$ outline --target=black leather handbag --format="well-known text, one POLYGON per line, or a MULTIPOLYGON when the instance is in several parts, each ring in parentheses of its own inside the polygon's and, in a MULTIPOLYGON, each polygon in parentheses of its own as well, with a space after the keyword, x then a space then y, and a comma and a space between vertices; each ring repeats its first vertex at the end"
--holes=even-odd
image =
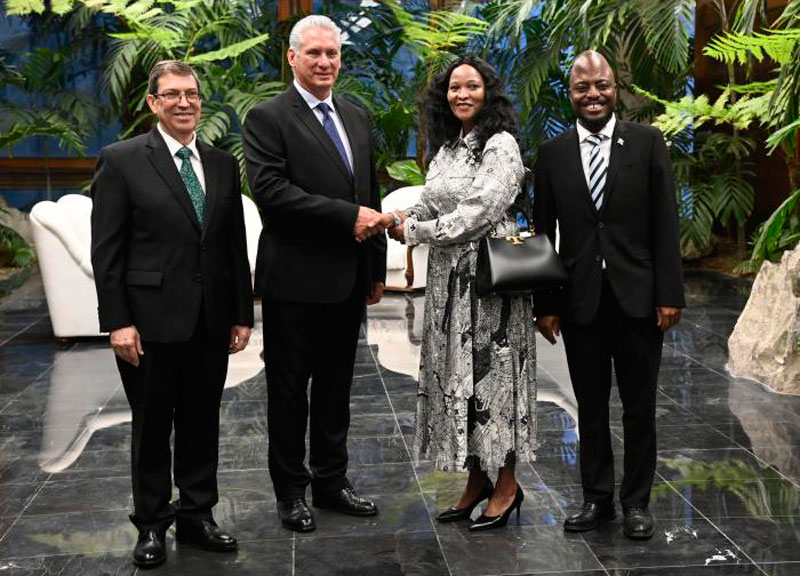
POLYGON ((481 239, 479 243, 476 270, 476 292, 480 297, 492 294, 507 296, 528 295, 538 291, 561 289, 569 283, 569 277, 546 234, 535 235, 498 237, 488 236, 481 239))

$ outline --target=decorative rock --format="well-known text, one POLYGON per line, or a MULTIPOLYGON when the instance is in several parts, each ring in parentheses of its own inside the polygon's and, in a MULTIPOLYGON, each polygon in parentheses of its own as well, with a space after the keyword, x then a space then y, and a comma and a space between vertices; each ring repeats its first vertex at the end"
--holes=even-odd
POLYGON ((765 261, 755 280, 750 297, 728 341, 729 355, 728 368, 734 376, 754 379, 766 385, 774 391, 783 393, 800 394, 800 244, 794 250, 785 252, 779 265, 765 261))

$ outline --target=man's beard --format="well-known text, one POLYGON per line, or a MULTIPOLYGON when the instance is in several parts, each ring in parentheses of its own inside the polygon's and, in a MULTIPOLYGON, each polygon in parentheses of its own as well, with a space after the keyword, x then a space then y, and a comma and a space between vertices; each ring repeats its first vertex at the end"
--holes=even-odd
POLYGON ((597 133, 603 129, 607 124, 611 118, 613 111, 606 116, 601 118, 592 120, 581 118, 579 119, 581 124, 588 130, 593 133, 597 133))

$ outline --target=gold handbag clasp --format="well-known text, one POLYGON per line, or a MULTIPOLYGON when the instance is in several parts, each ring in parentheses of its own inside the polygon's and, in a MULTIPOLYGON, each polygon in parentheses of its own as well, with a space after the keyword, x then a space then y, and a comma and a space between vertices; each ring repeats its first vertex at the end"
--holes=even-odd
POLYGON ((524 244, 524 239, 520 236, 506 236, 504 240, 514 246, 518 246, 524 244))

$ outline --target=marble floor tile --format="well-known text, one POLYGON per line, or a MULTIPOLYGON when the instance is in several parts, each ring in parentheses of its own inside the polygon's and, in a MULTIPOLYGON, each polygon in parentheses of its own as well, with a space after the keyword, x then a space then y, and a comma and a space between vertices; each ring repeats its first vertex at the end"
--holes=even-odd
MULTIPOLYGON (((175 545, 169 550, 167 562, 156 569, 148 570, 145 574, 177 576, 217 576, 225 574, 240 576, 293 576, 293 540, 288 538, 274 539, 239 543, 239 551, 231 553, 211 553, 191 546, 175 545)), ((139 575, 144 574, 140 570, 139 575)))
POLYGON ((611 576, 671 576, 675 575, 684 576, 764 576, 760 568, 753 564, 708 564, 710 565, 690 566, 676 566, 609 569, 607 573, 611 576))
POLYGON ((403 532, 392 534, 364 534, 357 538, 347 537, 317 537, 319 530, 312 537, 296 539, 296 574, 306 576, 382 576, 396 575, 419 576, 447 576, 451 574, 445 562, 435 534, 431 531, 403 532))
POLYGON ((93 512, 122 510, 126 511, 132 509, 131 482, 128 477, 119 477, 115 478, 94 478, 87 480, 66 481, 60 480, 43 482, 35 499, 25 510, 25 516, 74 512, 93 512))
POLYGON ((349 462, 354 465, 363 464, 381 464, 409 462, 410 458, 404 439, 399 434, 394 436, 353 438, 348 443, 348 450, 349 462))
POLYGON ((377 494, 390 493, 418 493, 420 489, 415 471, 410 462, 401 462, 397 463, 388 463, 361 465, 352 465, 348 467, 347 476, 352 485, 361 493, 377 494))
POLYGON ((65 576, 134 576, 137 570, 130 557, 130 553, 116 552, 110 552, 96 555, 89 555, 77 554, 73 555, 39 556, 27 558, 0 559, 0 572, 5 576, 48 576, 52 575, 65 576))
MULTIPOLYGON (((431 520, 428 514, 423 495, 418 492, 412 492, 392 494, 371 494, 359 489, 360 494, 373 500, 379 509, 379 515, 370 517, 356 517, 344 515, 334 510, 313 508, 317 529, 313 534, 317 536, 343 536, 347 535, 360 537, 378 534, 396 534, 410 532, 428 531, 433 529, 431 520)), ((313 506, 313 497, 308 499, 309 504, 313 506)))
POLYGON ((130 477, 130 448, 121 449, 101 449, 81 452, 73 462, 63 462, 63 468, 60 463, 48 478, 52 480, 73 480, 130 477))
POLYGON ((108 552, 122 552, 132 550, 136 541, 137 533, 135 527, 129 522, 127 510, 104 512, 83 512, 21 516, 10 528, 0 543, 0 558, 26 558, 45 555, 98 555, 108 552))
POLYGON ((672 482, 671 487, 702 514, 711 519, 735 517, 753 518, 773 518, 777 522, 787 518, 800 516, 800 488, 786 479, 773 477, 753 477, 744 475, 740 477, 672 482))
POLYGON ((720 518, 714 520, 714 524, 758 564, 781 562, 800 562, 800 515, 790 517, 778 517, 720 518))
POLYGON ((560 526, 523 526, 509 525, 504 530, 470 533, 466 530, 449 532, 440 534, 440 541, 444 554, 453 574, 468 576, 483 576, 513 574, 535 574, 539 573, 596 570, 603 567, 580 536, 567 535, 560 526))
POLYGON ((763 563, 758 565, 760 569, 764 571, 769 576, 796 576, 800 571, 800 562, 787 562, 785 563, 763 563))
POLYGON ((719 480, 743 478, 753 479, 762 477, 766 474, 773 478, 773 473, 766 464, 759 460, 749 451, 742 449, 720 449, 710 450, 677 448, 660 451, 658 457, 657 472, 667 480, 673 481, 690 480, 705 480, 713 477, 719 480))
POLYGON ((703 566, 715 564, 751 564, 745 553, 740 550, 725 537, 714 525, 699 517, 679 519, 664 519, 655 516, 655 534, 651 540, 638 542, 627 539, 622 533, 622 523, 621 518, 603 525, 596 530, 583 534, 586 542, 603 566, 609 569, 673 566, 703 566))
POLYGON ((350 400, 350 410, 351 416, 374 414, 388 414, 392 413, 393 404, 396 402, 393 396, 391 403, 389 397, 385 394, 375 394, 373 395, 351 395, 350 400))

